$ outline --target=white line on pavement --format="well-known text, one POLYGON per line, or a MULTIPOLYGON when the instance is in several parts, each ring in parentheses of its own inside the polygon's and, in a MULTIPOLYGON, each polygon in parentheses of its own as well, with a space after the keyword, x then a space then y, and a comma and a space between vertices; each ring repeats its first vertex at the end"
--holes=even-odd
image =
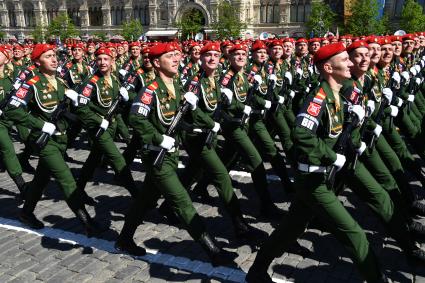
MULTIPOLYGON (((150 249, 146 249, 147 255, 136 258, 151 263, 155 263, 191 272, 204 274, 210 277, 236 282, 244 282, 245 274, 243 270, 223 266, 214 268, 210 263, 194 260, 184 257, 174 256, 169 254, 161 253, 156 250, 150 249)), ((66 231, 59 229, 47 227, 39 230, 34 230, 26 227, 16 220, 0 217, 0 228, 10 230, 23 232, 41 237, 46 237, 56 239, 60 242, 83 246, 112 253, 116 253, 114 246, 114 242, 96 238, 89 238, 84 235, 66 231)), ((290 281, 274 278, 273 281, 280 283, 289 283, 290 281)))

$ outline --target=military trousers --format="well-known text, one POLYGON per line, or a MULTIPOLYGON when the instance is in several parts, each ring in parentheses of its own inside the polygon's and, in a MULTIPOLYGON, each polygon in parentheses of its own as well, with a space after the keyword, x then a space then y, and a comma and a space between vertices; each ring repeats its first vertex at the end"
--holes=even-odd
POLYGON ((0 150, 2 158, 3 163, 10 177, 15 177, 22 174, 22 169, 18 159, 14 148, 13 143, 9 135, 8 128, 5 126, 0 124, 0 150))
POLYGON ((304 231, 313 216, 317 218, 324 227, 333 234, 349 253, 364 279, 370 282, 377 281, 380 276, 380 272, 377 260, 370 246, 364 231, 348 212, 333 191, 326 186, 326 174, 320 173, 307 173, 298 171, 295 175, 295 183, 297 187, 294 200, 291 205, 288 213, 284 216, 279 225, 272 233, 259 250, 257 257, 264 258, 267 262, 271 262, 271 259, 279 256, 289 248, 304 231))
POLYGON ((284 152, 289 160, 294 164, 294 151, 293 142, 291 136, 291 129, 288 124, 284 115, 283 109, 278 109, 276 113, 270 114, 268 115, 266 125, 267 123, 267 128, 271 135, 271 137, 278 135, 284 152))

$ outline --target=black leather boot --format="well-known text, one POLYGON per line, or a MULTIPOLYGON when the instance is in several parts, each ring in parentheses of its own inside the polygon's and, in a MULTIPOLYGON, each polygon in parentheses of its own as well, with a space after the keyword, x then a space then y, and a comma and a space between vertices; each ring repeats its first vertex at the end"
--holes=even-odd
POLYGON ((118 182, 128 190, 133 199, 135 199, 137 195, 137 188, 134 181, 133 177, 130 170, 128 166, 126 166, 120 171, 122 172, 118 173, 116 177, 118 182))
POLYGON ((19 220, 24 224, 34 229, 40 229, 44 228, 44 223, 39 220, 35 217, 34 212, 33 214, 36 204, 38 202, 31 198, 27 198, 29 199, 26 199, 23 207, 21 211, 19 216, 19 220))
POLYGON ((32 174, 35 173, 35 169, 30 165, 29 161, 28 161, 31 155, 27 153, 26 147, 24 151, 18 155, 18 160, 21 166, 23 171, 26 173, 32 174))
POLYGON ((146 254, 146 250, 142 247, 138 246, 137 245, 134 241, 133 238, 135 231, 139 225, 135 222, 129 221, 126 220, 122 230, 114 246, 117 251, 123 253, 127 253, 134 256, 143 256, 146 254))
POLYGON ((17 187, 19 191, 19 193, 16 197, 16 200, 21 203, 22 203, 25 196, 25 192, 27 187, 27 183, 24 180, 21 174, 17 176, 13 177, 12 178, 17 187))
POLYGON ((229 252, 227 252, 222 249, 218 247, 215 241, 210 235, 205 232, 204 233, 203 232, 198 240, 198 241, 201 245, 207 254, 211 261, 211 263, 214 267, 218 266, 227 265, 234 265, 235 263, 229 252))

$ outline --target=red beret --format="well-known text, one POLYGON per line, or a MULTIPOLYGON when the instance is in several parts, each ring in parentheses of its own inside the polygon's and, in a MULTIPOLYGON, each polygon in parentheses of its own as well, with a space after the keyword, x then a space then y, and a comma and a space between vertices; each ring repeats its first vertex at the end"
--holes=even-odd
POLYGON ((18 44, 14 46, 13 50, 22 50, 23 52, 24 48, 22 45, 18 44))
POLYGON ((307 43, 308 45, 308 43, 307 39, 303 38, 299 38, 296 42, 296 44, 303 43, 307 43))
POLYGON ((94 46, 95 48, 96 44, 93 42, 91 42, 87 44, 87 48, 89 46, 94 46))
POLYGON ((402 36, 397 35, 393 35, 395 36, 392 36, 392 42, 393 42, 397 41, 402 42, 402 36))
POLYGON ((220 46, 221 45, 217 42, 211 42, 207 43, 201 50, 200 53, 203 54, 210 51, 216 51, 221 53, 220 46))
POLYGON ((319 38, 311 38, 309 41, 309 43, 313 43, 316 42, 320 43, 321 39, 319 38))
POLYGON ((369 36, 366 40, 367 43, 370 44, 377 44, 381 45, 381 38, 377 36, 369 36))
POLYGON ((389 37, 383 37, 381 40, 381 45, 393 44, 392 43, 391 37, 387 36, 389 37))
POLYGON ((414 40, 414 36, 411 34, 407 34, 403 36, 403 41, 408 40, 414 40))
POLYGON ((345 51, 346 49, 343 43, 339 42, 337 43, 331 44, 321 47, 315 54, 313 58, 314 63, 316 64, 320 62, 328 59, 336 55, 345 51))
POLYGON ((142 54, 144 54, 148 53, 149 55, 150 51, 150 47, 148 46, 144 47, 142 50, 142 54))
POLYGON ((101 54, 107 55, 111 57, 113 57, 112 52, 112 51, 105 47, 100 47, 95 53, 96 56, 103 55, 101 54))
POLYGON ((31 56, 31 60, 33 60, 33 61, 37 59, 44 53, 50 50, 54 50, 55 48, 55 46, 54 45, 46 44, 36 44, 32 52, 31 56))
POLYGON ((1 52, 7 57, 5 58, 9 58, 9 54, 7 50, 4 46, 0 46, 0 52, 1 52))
POLYGON ((280 40, 274 39, 276 40, 272 40, 270 43, 269 47, 271 48, 275 46, 283 46, 283 42, 280 40))
POLYGON ((228 46, 232 47, 233 45, 234 44, 230 41, 226 40, 221 43, 221 47, 223 47, 223 48, 228 46))
POLYGON ((234 44, 230 50, 229 49, 229 53, 232 53, 239 50, 242 50, 246 52, 247 50, 247 48, 245 44, 243 44, 237 43, 239 44, 234 44))
POLYGON ((358 40, 356 41, 355 41, 346 48, 346 51, 349 53, 354 50, 358 48, 365 47, 363 48, 368 48, 368 44, 364 41, 362 40, 358 40))
POLYGON ((149 57, 151 58, 155 58, 159 57, 163 54, 170 52, 177 50, 176 49, 175 45, 171 43, 160 43, 156 45, 151 47, 150 50, 149 57))
POLYGON ((266 44, 262 41, 260 40, 256 40, 252 46, 251 50, 253 51, 251 52, 254 52, 261 49, 267 49, 267 48, 266 44))
POLYGON ((112 48, 116 49, 117 47, 115 43, 109 42, 106 44, 106 48, 112 48))
POLYGON ((84 49, 84 44, 82 43, 77 43, 73 45, 72 48, 73 49, 77 48, 84 49))
POLYGON ((189 50, 190 50, 195 47, 201 47, 199 43, 197 42, 191 42, 189 45, 189 50))
POLYGON ((129 45, 130 48, 135 47, 133 46, 141 47, 141 45, 139 41, 134 41, 136 42, 131 42, 129 45))

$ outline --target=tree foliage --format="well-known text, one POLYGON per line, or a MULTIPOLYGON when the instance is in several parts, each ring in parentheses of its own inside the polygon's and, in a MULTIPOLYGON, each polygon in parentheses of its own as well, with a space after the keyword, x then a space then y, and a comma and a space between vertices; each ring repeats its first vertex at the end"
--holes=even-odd
POLYGON ((107 41, 108 39, 106 32, 102 31, 97 31, 93 33, 93 36, 97 39, 101 41, 107 41))
POLYGON ((375 34, 381 34, 385 23, 382 19, 380 20, 378 19, 379 13, 379 5, 378 1, 374 0, 356 0, 351 7, 352 15, 348 19, 346 23, 345 32, 358 36, 360 35, 375 34))
POLYGON ((216 30, 217 38, 221 39, 230 38, 236 38, 240 37, 242 30, 246 29, 247 25, 239 20, 239 9, 233 6, 227 1, 221 0, 218 5, 218 17, 217 22, 213 23, 211 27, 216 30))
POLYGON ((133 41, 138 39, 143 33, 143 27, 140 21, 133 19, 122 24, 122 30, 121 35, 128 41, 133 41))
POLYGON ((47 31, 46 36, 49 38, 54 37, 58 37, 62 40, 66 38, 69 38, 74 37, 79 35, 79 32, 68 15, 67 13, 60 13, 59 15, 54 18, 47 28, 47 31))
POLYGON ((313 33, 314 35, 319 37, 323 36, 326 32, 332 28, 335 22, 336 18, 336 13, 334 13, 329 5, 325 3, 321 2, 312 2, 312 8, 311 13, 308 21, 306 24, 309 34, 313 33))
POLYGON ((187 39, 189 37, 193 37, 193 35, 197 33, 202 29, 204 17, 200 11, 196 9, 188 9, 182 16, 180 21, 176 23, 176 26, 180 29, 181 35, 183 39, 187 39))
POLYGON ((45 41, 46 30, 45 26, 41 25, 36 25, 34 29, 31 33, 31 35, 35 42, 41 43, 45 41))
POLYGON ((422 6, 413 0, 407 0, 404 4, 403 9, 401 14, 400 25, 401 29, 405 30, 407 33, 411 33, 419 31, 423 31, 425 27, 425 15, 423 14, 423 10, 422 6))

